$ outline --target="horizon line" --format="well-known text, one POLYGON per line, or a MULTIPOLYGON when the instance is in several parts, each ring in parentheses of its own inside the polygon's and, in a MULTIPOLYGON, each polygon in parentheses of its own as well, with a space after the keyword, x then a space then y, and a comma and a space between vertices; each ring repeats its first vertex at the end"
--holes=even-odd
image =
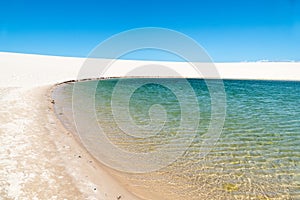
MULTIPOLYGON (((107 58, 90 57, 86 56, 87 57, 80 56, 76 56, 58 55, 49 54, 31 53, 18 52, 6 51, 1 51, 0 49, 0 53, 14 54, 27 55, 45 56, 54 57, 71 58, 86 59, 90 58, 101 59, 112 59, 128 61, 143 61, 148 62, 146 61, 159 62, 172 62, 176 63, 195 62, 201 62, 199 61, 183 61, 165 60, 160 60, 148 59, 150 60, 144 59, 125 59, 107 58)), ((237 61, 228 61, 224 62, 220 61, 214 61, 212 58, 212 63, 299 63, 300 61, 296 60, 278 60, 274 61, 266 59, 264 59, 253 61, 249 60, 237 61)))

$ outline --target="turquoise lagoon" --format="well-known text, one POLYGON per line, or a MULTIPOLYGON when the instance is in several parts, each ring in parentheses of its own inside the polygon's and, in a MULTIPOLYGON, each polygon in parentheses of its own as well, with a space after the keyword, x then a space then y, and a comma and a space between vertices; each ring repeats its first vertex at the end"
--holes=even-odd
MULTIPOLYGON (((205 81, 200 79, 160 79, 159 85, 155 79, 107 79, 97 82, 97 87, 94 93, 95 101, 94 110, 97 122, 105 132, 108 139, 117 147, 136 154, 156 151, 158 146, 166 145, 169 138, 178 134, 187 139, 194 138, 184 152, 178 150, 177 146, 170 145, 168 152, 178 151, 178 157, 171 163, 156 170, 143 173, 125 172, 112 169, 112 174, 122 182, 129 190, 145 199, 300 199, 300 82, 276 81, 223 80, 225 104, 226 113, 220 113, 220 117, 224 117, 224 123, 220 135, 215 143, 204 144, 209 151, 205 156, 201 156, 201 147, 210 125, 212 114, 212 103, 213 91, 209 90, 205 81), (141 84, 130 96, 127 110, 130 116, 123 116, 123 124, 142 126, 153 123, 153 117, 158 118, 164 114, 165 120, 155 136, 147 137, 147 131, 141 132, 146 137, 138 138, 127 134, 115 120, 115 115, 122 114, 125 106, 121 102, 113 104, 114 114, 112 110, 112 93, 115 99, 120 99, 124 97, 113 92, 117 83, 121 80, 125 89, 135 84, 147 82, 147 84, 141 84), (192 117, 199 114, 198 124, 196 132, 186 132, 182 129, 177 132, 183 112, 181 108, 182 103, 188 105, 192 98, 197 101, 197 106, 184 106, 184 113, 189 113, 192 117), (185 80, 191 87, 194 93, 186 93, 185 80), (173 85, 173 90, 164 85, 173 85), (159 105, 159 107, 150 107, 154 105, 159 105)), ((94 81, 81 82, 64 84, 56 88, 52 96, 56 99, 55 109, 58 115, 67 128, 76 133, 72 105, 72 95, 74 84, 78 84, 81 104, 81 111, 89 115, 85 99, 87 91, 93 90, 94 81)), ((101 156, 94 155, 97 150, 101 152, 101 141, 99 141, 99 150, 94 148, 92 154, 101 162, 101 156)), ((216 112, 223 112, 224 108, 215 107, 216 112)), ((90 125, 86 121, 84 125, 88 133, 90 125)), ((107 155, 107 159, 115 159, 113 155, 107 155)), ((210 84, 214 84, 214 80, 209 80, 210 84)), ((195 125, 191 120, 191 128, 195 125)), ((187 119, 184 123, 189 126, 187 119)), ((165 153, 160 159, 164 159, 165 153)), ((180 140, 177 145, 181 145, 180 140)))

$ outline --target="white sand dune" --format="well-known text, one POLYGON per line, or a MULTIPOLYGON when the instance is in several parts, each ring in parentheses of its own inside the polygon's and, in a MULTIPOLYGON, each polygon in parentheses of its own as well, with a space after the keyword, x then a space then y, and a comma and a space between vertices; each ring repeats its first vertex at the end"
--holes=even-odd
MULTIPOLYGON (((0 65, 1 69, 0 80, 0 87, 21 87, 47 85, 70 80, 77 79, 79 71, 83 65, 86 59, 82 58, 51 56, 24 54, 0 52, 0 65)), ((214 64, 219 74, 219 78, 226 79, 235 79, 288 80, 300 80, 300 62, 245 62, 241 63, 216 63, 214 64)), ((103 76, 114 77, 123 76, 127 72, 137 67, 151 64, 162 65, 171 68, 184 77, 200 77, 188 63, 176 62, 133 61, 127 60, 117 60, 103 76)), ((97 59, 95 62, 98 68, 103 68, 103 65, 108 61, 105 59, 97 59)), ((83 78, 95 78, 99 77, 99 74, 90 74, 83 78)), ((204 71, 212 65, 202 65, 202 69, 199 71, 204 71)), ((160 76, 168 76, 168 74, 164 74, 164 72, 160 72, 160 76)), ((157 73, 150 70, 147 73, 153 72, 154 77, 157 73)))
MULTIPOLYGON (((0 115, 0 198, 9 199, 122 199, 137 199, 127 191, 107 173, 105 167, 100 167, 78 142, 62 126, 54 114, 49 95, 52 85, 60 82, 77 79, 78 73, 84 62, 85 58, 77 58, 21 54, 0 52, 0 100, 1 104, 0 115)), ((256 63, 219 63, 215 64, 221 78, 228 79, 254 79, 277 80, 300 80, 300 63, 286 62, 287 63, 258 62, 256 63)), ((154 63, 149 61, 131 61, 117 60, 104 76, 121 76, 134 67, 154 63)), ((153 62, 156 64, 169 66, 185 77, 193 77, 197 76, 189 64, 169 62, 153 62)), ((99 67, 108 60, 98 60, 99 67)), ((94 74, 87 78, 96 78, 99 74, 94 74)))

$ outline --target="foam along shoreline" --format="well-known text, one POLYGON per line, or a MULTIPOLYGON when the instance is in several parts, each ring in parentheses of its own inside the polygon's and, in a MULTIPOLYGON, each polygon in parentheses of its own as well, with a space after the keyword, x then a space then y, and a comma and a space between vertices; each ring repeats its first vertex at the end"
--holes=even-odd
MULTIPOLYGON (((117 181, 111 177, 104 167, 99 166, 85 150, 61 124, 55 115, 51 103, 50 96, 52 85, 63 82, 77 79, 77 75, 84 62, 85 58, 77 58, 7 53, 1 52, 0 57, 0 64, 1 68, 0 79, 1 122, 0 129, 0 189, 0 196, 6 198, 21 199, 25 198, 34 199, 67 198, 74 199, 128 199, 133 200, 137 198, 131 194, 117 181)), ((221 78, 232 79, 294 80, 300 80, 300 63, 263 63, 215 63, 221 78)), ((118 60, 113 67, 107 72, 106 77, 116 77, 124 75, 126 71, 138 66, 153 63, 149 61, 136 61, 118 60)), ((162 64, 170 66, 186 77, 194 77, 193 71, 187 70, 185 63, 165 62, 154 62, 158 64, 162 64)), ((100 64, 106 60, 98 59, 100 64)), ((89 79, 98 77, 85 77, 89 79)))

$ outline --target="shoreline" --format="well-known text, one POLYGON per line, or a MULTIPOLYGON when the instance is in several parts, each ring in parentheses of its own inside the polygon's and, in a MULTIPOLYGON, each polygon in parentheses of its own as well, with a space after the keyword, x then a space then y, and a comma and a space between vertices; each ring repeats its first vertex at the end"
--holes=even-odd
MULTIPOLYGON (((65 136, 66 143, 71 145, 69 146, 76 151, 71 152, 79 154, 75 156, 74 161, 78 167, 80 167, 79 171, 86 173, 87 179, 86 181, 92 182, 94 186, 93 185, 92 191, 99 191, 97 195, 96 194, 96 199, 102 198, 106 200, 122 200, 120 199, 129 200, 142 200, 129 191, 117 180, 112 173, 113 170, 105 166, 94 158, 86 149, 80 140, 79 136, 75 132, 71 132, 64 125, 57 114, 55 110, 54 103, 52 103, 52 97, 53 91, 63 83, 59 83, 49 87, 47 93, 48 103, 51 107, 51 111, 50 115, 53 115, 58 130, 65 136), (80 163, 82 159, 86 161, 84 163, 80 163)), ((90 187, 86 188, 85 183, 80 183, 79 187, 81 186, 83 190, 87 189, 89 190, 81 192, 88 196, 90 187)), ((63 158, 67 166, 68 166, 70 162, 70 158, 64 156, 63 158)), ((70 174, 74 168, 73 166, 69 166, 70 174)), ((79 177, 73 175, 73 178, 82 181, 79 177)), ((62 144, 57 144, 58 146, 62 144)))
MULTIPOLYGON (((86 156, 90 159, 89 162, 97 172, 100 172, 101 176, 97 177, 99 178, 103 178, 103 174, 105 177, 105 181, 100 181, 103 182, 99 184, 107 184, 107 182, 111 183, 107 185, 107 187, 111 187, 121 191, 123 192, 123 195, 113 195, 120 199, 141 200, 143 200, 143 198, 137 196, 125 186, 127 184, 125 183, 124 183, 118 179, 117 174, 122 172, 118 172, 104 165, 91 155, 82 143, 79 135, 77 135, 76 130, 70 130, 71 127, 67 127, 66 124, 67 121, 61 119, 58 112, 56 111, 55 104, 57 103, 51 103, 54 99, 53 95, 55 90, 59 90, 65 84, 72 82, 73 81, 65 81, 67 82, 58 83, 50 87, 48 92, 48 102, 49 102, 52 109, 53 116, 54 115, 55 115, 57 123, 59 124, 60 128, 64 130, 69 133, 72 138, 73 142, 75 142, 78 147, 79 148, 83 151, 86 156)), ((111 188, 107 188, 107 190, 111 193, 118 193, 116 192, 111 192, 111 188)), ((97 178, 96 174, 92 174, 95 175, 97 178)), ((107 194, 107 192, 104 193, 107 194)), ((109 199, 111 198, 106 198, 109 199)))
POLYGON ((300 82, 300 80, 282 79, 278 80, 270 79, 237 79, 231 78, 225 79, 227 78, 222 79, 212 78, 208 78, 190 77, 179 77, 181 76, 175 77, 177 76, 169 77, 154 77, 148 76, 150 77, 144 76, 122 76, 118 77, 112 77, 98 78, 82 79, 74 80, 70 80, 62 82, 55 84, 55 86, 59 86, 65 84, 75 83, 78 82, 97 81, 105 80, 118 79, 160 79, 197 79, 206 81, 207 80, 213 80, 232 81, 267 81, 286 82, 300 82))

